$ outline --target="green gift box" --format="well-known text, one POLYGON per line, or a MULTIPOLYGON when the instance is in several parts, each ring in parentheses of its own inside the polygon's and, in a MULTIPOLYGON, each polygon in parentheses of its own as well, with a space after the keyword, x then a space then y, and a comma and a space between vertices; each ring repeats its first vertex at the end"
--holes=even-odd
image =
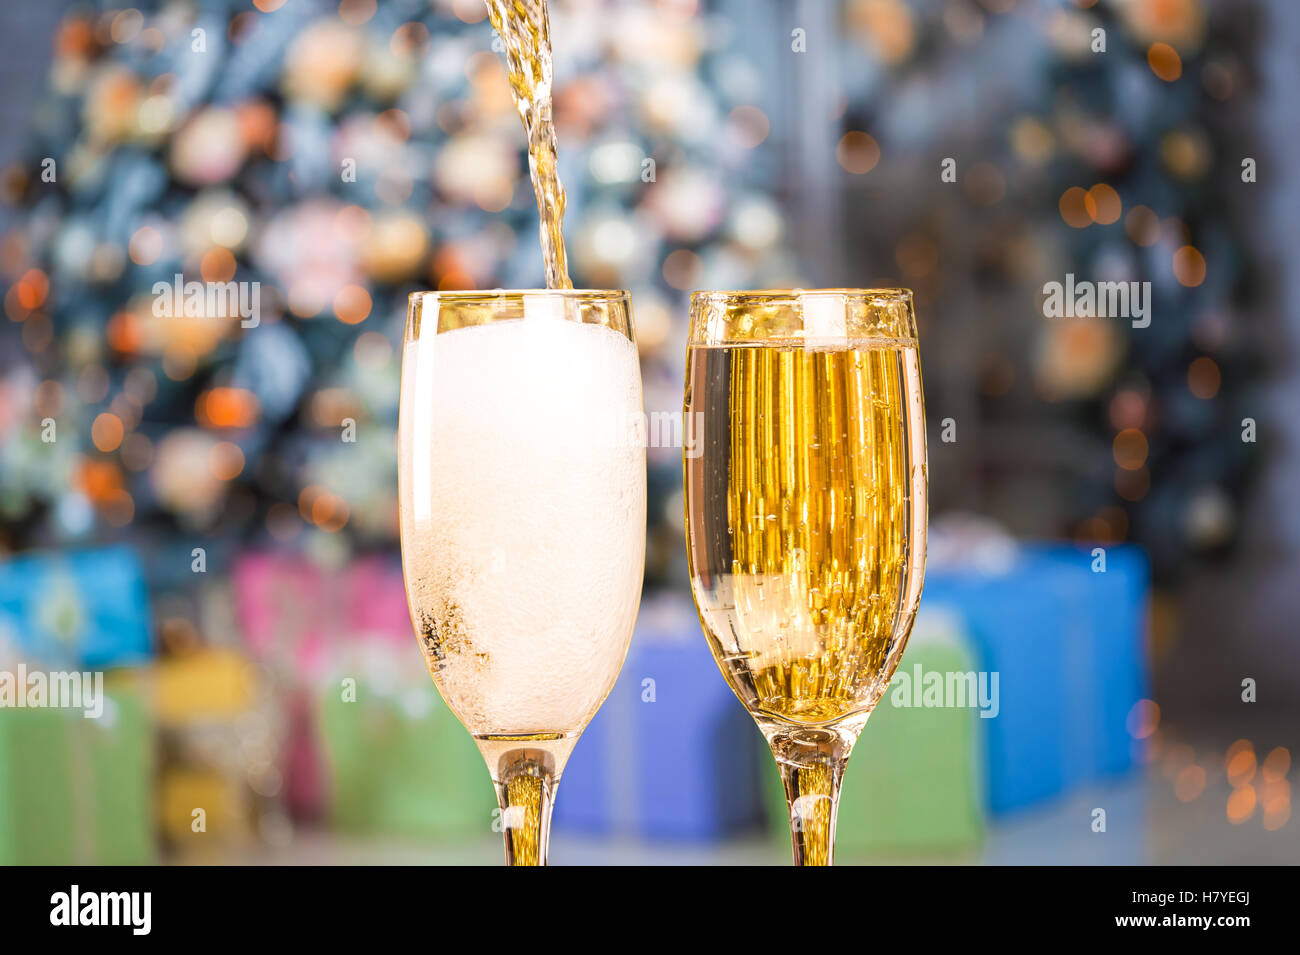
POLYGON ((70 864, 125 865, 152 863, 155 852, 152 823, 153 728, 146 703, 135 688, 118 687, 106 693, 102 715, 89 720, 80 709, 0 707, 0 865, 65 865, 70 864))
MULTIPOLYGON (((978 733, 980 676, 959 619, 945 612, 921 610, 897 673, 871 716, 854 749, 843 780, 836 833, 836 851, 839 858, 863 855, 896 856, 907 854, 963 855, 979 847, 984 831, 979 772, 978 733), (976 688, 962 706, 947 705, 956 697, 939 692, 930 674, 941 674, 945 684, 961 682, 963 689, 976 688)), ((788 808, 775 764, 764 774, 771 827, 784 843, 789 841, 788 808)))
POLYGON ((321 702, 321 737, 329 771, 330 818, 335 828, 352 833, 441 838, 490 834, 497 803, 487 768, 477 746, 426 678, 420 685, 397 688, 383 681, 358 680, 351 686, 342 679, 324 692, 321 702))

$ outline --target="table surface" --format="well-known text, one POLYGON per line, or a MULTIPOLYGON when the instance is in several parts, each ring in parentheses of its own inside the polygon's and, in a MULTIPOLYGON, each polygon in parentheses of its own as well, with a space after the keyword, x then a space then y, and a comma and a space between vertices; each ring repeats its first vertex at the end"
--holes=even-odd
MULTIPOLYGON (((1066 797, 993 821, 981 850, 957 856, 857 857, 841 853, 837 863, 906 863, 1041 865, 1064 864, 1300 864, 1300 818, 1293 818, 1277 831, 1267 831, 1258 812, 1241 824, 1230 823, 1225 810, 1231 786, 1221 777, 1191 802, 1180 801, 1159 767, 1151 767, 1115 784, 1076 791, 1066 797), (1130 832, 1093 833, 1091 822, 1094 807, 1133 806, 1145 820, 1145 834, 1135 840, 1130 832)), ((500 865, 503 859, 499 839, 488 838, 430 844, 391 838, 373 839, 342 837, 327 832, 299 831, 282 846, 266 848, 228 860, 245 864, 310 865, 384 864, 401 865, 460 864, 500 865)), ((557 831, 552 834, 550 862, 557 865, 685 864, 690 865, 782 865, 790 863, 789 847, 761 833, 718 843, 658 843, 557 831)))

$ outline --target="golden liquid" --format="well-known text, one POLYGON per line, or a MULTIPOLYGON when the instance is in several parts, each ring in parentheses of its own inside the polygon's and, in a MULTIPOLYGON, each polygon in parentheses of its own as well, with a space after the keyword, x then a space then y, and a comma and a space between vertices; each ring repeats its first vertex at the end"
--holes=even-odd
POLYGON ((696 600, 711 648, 731 686, 750 710, 788 724, 819 726, 871 711, 895 670, 918 605, 924 554, 925 492, 923 411, 917 353, 913 342, 869 340, 822 348, 797 343, 691 347, 688 356, 686 410, 699 430, 701 455, 686 459, 688 549, 696 600))
POLYGON ((507 797, 506 805, 520 811, 523 818, 509 830, 512 854, 517 865, 540 865, 539 816, 543 799, 544 780, 538 775, 519 775, 506 782, 507 797))
POLYGON ((562 232, 566 198, 557 170, 557 141, 552 118, 552 58, 547 0, 486 0, 491 23, 502 40, 515 103, 527 133, 530 174, 538 205, 540 221, 539 229, 546 269, 547 288, 572 288, 562 232))

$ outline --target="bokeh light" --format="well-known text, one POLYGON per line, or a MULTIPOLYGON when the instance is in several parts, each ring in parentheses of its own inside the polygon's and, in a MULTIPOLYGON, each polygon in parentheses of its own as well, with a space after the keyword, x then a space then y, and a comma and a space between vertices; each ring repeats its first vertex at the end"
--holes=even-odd
POLYGON ((851 131, 844 134, 840 140, 836 152, 837 160, 842 168, 848 172, 857 175, 863 175, 870 172, 880 162, 881 152, 875 139, 864 131, 851 131))
POLYGON ((1148 455, 1148 442, 1144 433, 1136 428, 1127 428, 1118 433, 1113 442, 1113 451, 1115 462, 1119 467, 1131 471, 1135 471, 1143 467, 1146 463, 1148 455))
POLYGON ((1200 399, 1207 400, 1214 398, 1218 393, 1221 385, 1222 377, 1218 364, 1212 359, 1205 355, 1196 359, 1189 365, 1188 374, 1188 386, 1193 395, 1200 399))
POLYGON ((117 450, 123 440, 124 430, 122 422, 116 415, 109 413, 102 413, 96 417, 92 426, 92 439, 96 448, 102 452, 111 452, 117 450))
POLYGON ((1088 190, 1084 197, 1084 206, 1090 220, 1100 225, 1109 225, 1119 220, 1122 210, 1122 204, 1119 196, 1114 188, 1104 183, 1098 183, 1088 190))
POLYGON ((1180 248, 1173 255, 1172 266, 1175 277, 1180 284, 1187 287, 1196 287, 1201 285, 1206 277, 1206 262, 1200 251, 1192 246, 1188 245, 1180 248))
POLYGON ((1155 42, 1148 48, 1147 57, 1149 66, 1156 76, 1167 82, 1173 82, 1179 79, 1182 74, 1182 61, 1177 51, 1171 45, 1161 42, 1155 42))
POLYGON ((1089 213, 1087 204, 1088 198, 1087 191, 1080 187, 1074 186, 1066 190, 1061 196, 1058 202, 1059 213, 1066 224, 1073 228, 1085 228, 1093 223, 1093 218, 1089 213))

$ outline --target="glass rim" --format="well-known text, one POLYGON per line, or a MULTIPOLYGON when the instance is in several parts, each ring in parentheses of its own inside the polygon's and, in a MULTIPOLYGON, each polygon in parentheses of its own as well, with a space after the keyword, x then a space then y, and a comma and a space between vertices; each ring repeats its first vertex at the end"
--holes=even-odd
POLYGON ((608 301, 630 298, 630 291, 623 289, 559 289, 533 288, 531 289, 492 289, 470 290, 420 290, 409 293, 408 303, 429 298, 450 300, 459 303, 478 301, 489 302, 502 299, 520 299, 527 296, 554 297, 579 301, 608 301))
POLYGON ((795 299, 826 296, 906 302, 911 301, 913 294, 911 289, 900 287, 882 287, 878 288, 797 288, 781 289, 692 291, 690 304, 751 301, 791 300, 795 299))
POLYGON ((440 291, 427 290, 411 292, 408 297, 405 341, 417 340, 423 332, 436 334, 500 322, 551 319, 609 327, 635 344, 631 292, 620 289, 483 289, 440 291))

